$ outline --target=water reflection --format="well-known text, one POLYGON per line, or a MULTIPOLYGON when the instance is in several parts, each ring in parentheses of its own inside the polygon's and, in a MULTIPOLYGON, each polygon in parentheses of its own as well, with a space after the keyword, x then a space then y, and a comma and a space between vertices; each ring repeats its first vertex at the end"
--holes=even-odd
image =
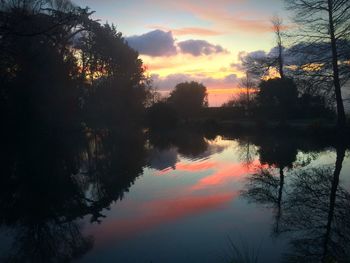
POLYGON ((273 234, 277 236, 283 234, 289 234, 290 242, 292 249, 285 254, 284 262, 345 262, 349 259, 350 237, 350 199, 350 194, 340 184, 340 175, 345 155, 346 149, 344 142, 336 142, 336 159, 334 167, 321 164, 317 167, 306 167, 311 161, 317 158, 312 151, 309 157, 307 152, 303 152, 303 162, 297 162, 297 144, 291 144, 280 147, 279 141, 278 145, 269 145, 266 150, 264 145, 260 146, 259 154, 261 162, 269 165, 268 169, 262 168, 255 173, 248 177, 245 188, 241 193, 252 202, 268 205, 273 207, 275 215, 273 226, 273 234), (286 166, 289 170, 289 182, 286 186, 284 170, 286 166))
POLYGON ((266 137, 257 141, 259 150, 258 151, 260 161, 262 165, 258 170, 249 177, 248 181, 247 189, 243 191, 243 195, 249 198, 251 201, 270 205, 274 208, 275 218, 275 222, 273 230, 274 234, 279 232, 280 219, 282 214, 282 208, 283 196, 285 181, 285 169, 291 169, 297 157, 297 145, 289 140, 270 138, 272 137, 266 137), (276 173, 272 168, 278 169, 278 173, 276 173))
POLYGON ((84 254, 93 247, 93 236, 84 236, 81 232, 81 227, 76 220, 89 214, 91 222, 99 222, 104 216, 101 211, 108 207, 112 201, 122 199, 125 192, 142 172, 142 168, 145 164, 144 146, 145 140, 142 133, 110 134, 87 132, 63 136, 57 133, 15 136, 8 141, 1 150, 1 165, 2 169, 0 187, 0 225, 5 226, 12 231, 12 248, 1 255, 4 262, 67 262, 84 254))
POLYGON ((100 218, 105 216, 99 212, 103 209, 108 207, 112 201, 122 200, 125 192, 129 190, 136 178, 142 174, 146 162, 145 137, 141 131, 106 132, 98 134, 94 133, 88 133, 89 148, 86 152, 83 165, 85 168, 84 174, 86 175, 86 187, 85 195, 89 197, 95 209, 91 221, 95 221, 100 222, 100 218))
POLYGON ((73 178, 71 174, 77 174, 79 165, 77 158, 81 141, 73 136, 65 140, 44 134, 39 136, 30 136, 30 138, 19 138, 6 144, 1 152, 2 168, 0 198, 0 224, 13 229, 13 242, 11 251, 6 251, 3 261, 8 262, 59 262, 76 258, 90 249, 93 242, 92 238, 83 236, 80 232, 80 227, 72 220, 85 214, 89 208, 78 181, 73 178))
POLYGON ((198 133, 194 131, 183 129, 179 129, 161 133, 151 131, 149 135, 149 140, 151 145, 156 148, 163 150, 167 149, 176 148, 178 153, 187 158, 192 159, 203 157, 203 153, 204 154, 208 148, 208 144, 206 140, 203 135, 198 133))
MULTIPOLYGON (((146 262, 217 262, 218 256, 209 257, 197 243, 226 237, 232 230, 232 224, 240 227, 242 235, 249 235, 251 228, 266 228, 274 240, 282 238, 289 240, 290 246, 276 248, 273 242, 269 245, 279 261, 281 253, 285 262, 342 262, 349 257, 350 219, 350 192, 343 186, 341 176, 343 163, 347 162, 345 144, 332 142, 274 136, 240 136, 235 138, 231 133, 220 136, 206 136, 201 132, 190 130, 176 130, 165 133, 146 132, 141 130, 97 131, 88 130, 64 136, 60 133, 11 136, 0 151, 0 164, 2 168, 0 187, 0 229, 0 257, 3 262, 94 262, 96 253, 102 250, 106 251, 106 258, 100 262, 116 260, 134 262, 146 261, 142 256, 152 254, 152 258, 146 262), (182 242, 190 242, 191 250, 196 259, 187 261, 179 257, 184 249, 179 247, 168 250, 164 248, 164 227, 171 231, 170 223, 176 230, 182 242), (269 207, 261 212, 244 201, 269 207), (128 248, 122 249, 124 242, 140 253, 131 253, 128 248), (334 163, 330 164, 320 160, 322 154, 334 163), (272 220, 265 223, 264 218, 272 214, 272 220), (201 231, 192 233, 195 224, 201 231), (336 159, 332 160, 334 154, 332 148, 336 148, 336 159), (5 231, 9 237, 9 241, 5 241, 5 231), (141 239, 144 234, 149 239, 141 239)), ((218 242, 207 242, 208 249, 217 249, 218 242)), ((262 239, 260 232, 256 231, 251 238, 262 239)), ((261 258, 272 258, 271 253, 266 253, 261 258)))
POLYGON ((289 195, 285 205, 285 215, 283 219, 283 226, 280 232, 291 232, 297 236, 291 240, 293 251, 286 256, 288 262, 344 262, 349 259, 350 237, 350 193, 343 188, 340 184, 340 174, 345 154, 345 147, 341 144, 336 147, 336 161, 334 167, 325 167, 311 168, 294 174, 289 195))

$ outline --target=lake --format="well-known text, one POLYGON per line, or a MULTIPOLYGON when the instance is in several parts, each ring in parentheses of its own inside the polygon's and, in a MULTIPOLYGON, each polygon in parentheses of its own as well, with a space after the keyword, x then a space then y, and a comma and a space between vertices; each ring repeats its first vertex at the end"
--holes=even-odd
POLYGON ((263 134, 259 135, 207 134, 185 130, 168 133, 139 133, 97 134, 88 133, 87 140, 80 137, 66 136, 60 140, 39 136, 30 142, 24 141, 15 146, 11 144, 2 157, 3 173, 0 198, 0 257, 5 262, 127 262, 164 263, 187 262, 200 263, 230 262, 348 262, 350 251, 350 157, 348 148, 343 144, 320 138, 309 138, 284 135, 263 134))

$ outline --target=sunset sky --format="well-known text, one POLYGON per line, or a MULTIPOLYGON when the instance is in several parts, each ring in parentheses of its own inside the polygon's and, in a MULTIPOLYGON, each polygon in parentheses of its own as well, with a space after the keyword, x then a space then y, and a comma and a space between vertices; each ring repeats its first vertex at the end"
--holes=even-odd
POLYGON ((134 0, 123 1, 119 0, 74 0, 75 3, 83 7, 88 6, 95 11, 94 18, 99 19, 104 22, 114 23, 126 38, 130 46, 138 50, 147 68, 147 73, 152 76, 155 85, 162 91, 171 90, 178 82, 194 80, 201 82, 208 87, 209 95, 209 102, 211 106, 219 106, 237 92, 238 79, 243 76, 239 66, 239 56, 245 52, 251 52, 261 50, 268 52, 274 45, 274 37, 271 31, 270 18, 277 14, 284 17, 288 17, 282 0, 134 0))

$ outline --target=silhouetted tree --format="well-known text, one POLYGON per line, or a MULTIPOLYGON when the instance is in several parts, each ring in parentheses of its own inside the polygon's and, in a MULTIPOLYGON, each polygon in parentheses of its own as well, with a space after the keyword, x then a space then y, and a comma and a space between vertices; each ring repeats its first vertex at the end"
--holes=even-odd
POLYGON ((222 105, 222 107, 236 107, 237 109, 242 108, 244 109, 244 113, 247 117, 247 115, 251 115, 252 108, 256 106, 255 99, 257 85, 256 83, 250 75, 248 71, 247 71, 245 75, 241 80, 239 84, 240 89, 245 90, 245 91, 241 93, 237 96, 232 97, 231 99, 222 105))
POLYGON ((274 16, 271 21, 272 23, 274 32, 276 36, 276 41, 278 53, 277 58, 277 69, 281 79, 285 78, 284 69, 284 55, 283 53, 284 49, 282 41, 282 36, 283 22, 282 18, 278 16, 274 16))
POLYGON ((284 57, 284 53, 285 49, 283 45, 283 33, 284 27, 282 18, 278 16, 274 16, 271 20, 272 25, 272 29, 275 34, 276 38, 276 45, 268 54, 263 51, 254 52, 246 54, 242 53, 240 56, 241 63, 244 68, 249 74, 253 79, 258 80, 265 79, 271 77, 270 75, 276 72, 280 78, 285 78, 285 74, 284 65, 285 64, 284 57))
POLYGON ((276 117, 284 119, 290 116, 294 112, 295 108, 297 102, 298 94, 296 86, 293 80, 286 78, 283 79, 277 78, 271 79, 261 82, 259 86, 260 88, 257 97, 258 102, 264 111, 263 113, 267 114, 267 117, 276 117))
POLYGON ((296 38, 299 43, 293 50, 300 52, 302 57, 300 65, 301 70, 324 83, 332 82, 334 92, 336 101, 338 118, 337 122, 340 129, 344 128, 346 121, 341 88, 348 79, 349 75, 349 71, 344 61, 348 60, 344 56, 348 58, 350 26, 349 27, 350 15, 350 5, 349 1, 337 0, 286 0, 287 8, 294 12, 294 19, 298 27, 295 33, 296 38))
POLYGON ((79 45, 82 62, 85 76, 89 81, 91 86, 87 100, 86 109, 86 116, 89 124, 98 127, 114 127, 127 122, 137 122, 141 117, 144 107, 144 102, 146 98, 146 87, 148 84, 142 65, 142 61, 138 58, 138 53, 128 46, 121 33, 117 31, 114 25, 102 25, 91 20, 89 32, 80 39, 79 45))
POLYGON ((74 129, 79 128, 82 121, 93 127, 111 127, 120 126, 122 121, 126 125, 137 123, 142 118, 147 96, 151 86, 149 81, 144 75, 144 69, 136 51, 130 48, 115 27, 107 24, 102 25, 88 17, 93 13, 75 6, 68 1, 60 0, 53 1, 41 0, 21 1, 2 1, 0 11, 0 65, 1 87, 0 97, 2 118, 8 127, 16 127, 19 131, 28 128, 51 130, 56 129, 74 129))
POLYGON ((178 115, 174 108, 169 105, 168 103, 164 102, 158 102, 150 107, 148 110, 148 121, 151 128, 160 129, 168 129, 176 127, 178 120, 178 115))
POLYGON ((207 107, 208 105, 207 91, 205 86, 202 84, 193 81, 191 82, 186 82, 177 84, 174 90, 170 93, 170 97, 168 99, 168 103, 173 106, 176 111, 178 112, 181 117, 186 118, 190 118, 196 116, 200 111, 203 107, 207 107))
POLYGON ((62 1, 3 1, 0 11, 0 57, 1 93, 0 97, 3 119, 7 126, 17 130, 21 130, 29 128, 44 129, 58 128, 71 129, 79 126, 79 115, 80 109, 79 104, 80 90, 77 80, 78 72, 77 59, 72 48, 74 37, 82 18, 86 18, 88 14, 86 9, 74 8, 67 0, 65 5, 62 1))

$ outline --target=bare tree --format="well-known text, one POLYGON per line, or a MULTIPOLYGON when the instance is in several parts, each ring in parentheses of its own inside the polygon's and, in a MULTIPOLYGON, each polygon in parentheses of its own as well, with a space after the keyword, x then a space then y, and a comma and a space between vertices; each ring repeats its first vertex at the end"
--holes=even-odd
POLYGON ((245 96, 242 98, 245 105, 247 115, 250 111, 250 106, 252 98, 252 94, 254 91, 254 87, 255 89, 256 85, 254 81, 250 75, 248 71, 247 70, 245 75, 241 80, 241 81, 239 85, 242 89, 245 89, 245 96))
POLYGON ((241 60, 243 66, 250 75, 250 77, 254 77, 258 79, 270 76, 270 69, 275 69, 278 73, 281 79, 285 78, 284 63, 284 56, 283 35, 283 31, 284 27, 282 18, 276 15, 271 20, 272 26, 272 30, 276 36, 276 40, 275 47, 268 53, 262 51, 258 51, 247 54, 242 55, 238 58, 241 60))
POLYGON ((276 36, 276 41, 278 52, 278 56, 276 59, 278 71, 280 75, 281 79, 285 77, 284 72, 284 66, 283 49, 282 36, 283 22, 282 18, 278 16, 274 16, 271 21, 273 26, 273 30, 276 36))
POLYGON ((304 50, 304 61, 303 66, 304 71, 313 73, 317 77, 321 77, 322 81, 331 80, 335 95, 337 110, 337 124, 340 130, 346 126, 346 120, 342 96, 341 88, 348 79, 348 74, 349 70, 344 56, 348 56, 350 36, 350 1, 346 0, 286 0, 287 8, 294 13, 294 21, 299 26, 296 31, 295 36, 299 44, 299 48, 304 50), (304 62, 307 57, 308 63, 304 62))

